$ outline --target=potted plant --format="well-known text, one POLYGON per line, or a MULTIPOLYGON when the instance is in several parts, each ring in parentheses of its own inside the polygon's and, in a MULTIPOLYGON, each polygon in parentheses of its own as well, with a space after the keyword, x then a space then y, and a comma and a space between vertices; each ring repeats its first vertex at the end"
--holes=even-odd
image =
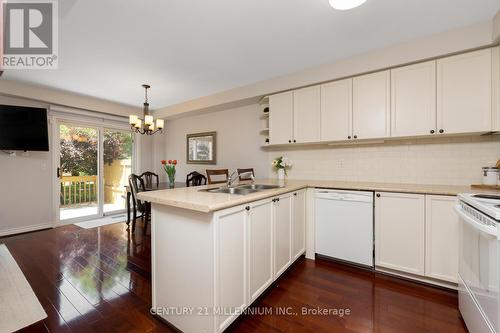
POLYGON ((276 158, 275 158, 272 163, 273 167, 277 169, 278 173, 278 178, 279 180, 283 180, 285 179, 285 175, 287 175, 287 169, 289 169, 292 165, 291 161, 286 157, 281 156, 276 158))
POLYGON ((175 176, 176 170, 177 160, 171 160, 165 161, 167 160, 162 160, 161 162, 165 171, 166 171, 168 177, 169 183, 169 187, 172 188, 175 186, 175 176))

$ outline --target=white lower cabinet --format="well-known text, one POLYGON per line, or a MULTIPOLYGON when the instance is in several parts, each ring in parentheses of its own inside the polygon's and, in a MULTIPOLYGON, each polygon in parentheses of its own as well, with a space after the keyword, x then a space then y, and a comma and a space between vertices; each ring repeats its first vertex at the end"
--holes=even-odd
POLYGON ((376 192, 375 213, 375 254, 375 262, 377 266, 419 275, 424 275, 424 256, 425 204, 424 195, 412 194, 390 193, 376 192))
POLYGON ((410 194, 377 192, 375 206, 375 247, 376 267, 416 275, 429 282, 438 281, 456 283, 458 275, 458 232, 459 228, 458 219, 454 210, 456 196, 449 196, 410 194))
POLYGON ((215 291, 214 298, 215 310, 223 310, 215 316, 216 332, 223 332, 238 316, 241 311, 255 300, 305 251, 305 190, 295 192, 286 193, 278 197, 266 199, 227 209, 218 212, 214 215, 215 231, 215 291))
POLYGON ((292 242, 291 237, 291 231, 292 227, 291 222, 292 218, 291 217, 292 197, 290 192, 286 194, 274 199, 273 211, 274 219, 274 238, 275 242, 274 251, 274 273, 276 278, 287 269, 291 262, 291 246, 292 242))
POLYGON ((425 260, 425 275, 429 277, 456 283, 458 282, 458 261, 459 221, 455 212, 454 207, 456 203, 456 197, 448 196, 444 196, 426 195, 426 232, 425 249, 426 253, 425 260))
POLYGON ((292 260, 296 259, 305 252, 305 243, 306 209, 306 191, 304 190, 293 193, 292 200, 292 260))
MULTIPOLYGON (((248 305, 247 300, 247 292, 246 288, 247 284, 247 230, 246 225, 247 215, 247 211, 244 206, 238 206, 223 211, 217 216, 216 235, 215 239, 216 249, 216 275, 215 301, 216 309, 242 309, 248 305)), ((216 324, 219 331, 224 330, 238 315, 238 311, 226 311, 216 317, 216 324)))
POLYGON ((248 224, 249 232, 249 245, 250 249, 249 253, 250 281, 249 285, 250 289, 250 303, 254 301, 273 281, 274 276, 273 265, 273 234, 272 211, 272 202, 270 199, 250 204, 248 224))

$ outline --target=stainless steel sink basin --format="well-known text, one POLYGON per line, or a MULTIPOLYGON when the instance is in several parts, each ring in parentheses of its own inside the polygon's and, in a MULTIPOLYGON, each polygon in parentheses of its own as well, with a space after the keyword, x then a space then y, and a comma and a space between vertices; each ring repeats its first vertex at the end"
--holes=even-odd
POLYGON ((248 189, 257 190, 262 191, 260 190, 275 189, 280 187, 279 185, 275 185, 257 184, 249 184, 247 185, 241 185, 237 186, 237 188, 248 189))
POLYGON ((223 193, 230 194, 243 195, 258 192, 258 190, 255 190, 243 188, 239 188, 233 187, 235 188, 219 187, 221 188, 216 188, 204 190, 204 191, 212 193, 223 193))
POLYGON ((279 188, 280 186, 276 185, 254 184, 250 184, 246 185, 241 185, 234 187, 222 187, 209 189, 199 190, 204 191, 212 193, 220 193, 240 195, 244 195, 258 192, 266 190, 271 189, 279 188))

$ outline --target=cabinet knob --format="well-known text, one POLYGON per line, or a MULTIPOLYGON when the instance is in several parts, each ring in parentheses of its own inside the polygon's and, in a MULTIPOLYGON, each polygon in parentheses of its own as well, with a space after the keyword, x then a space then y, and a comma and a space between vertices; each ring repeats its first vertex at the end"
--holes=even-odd
POLYGON ((348 136, 348 139, 351 139, 351 136, 348 136))
POLYGON ((431 129, 433 130, 430 130, 430 133, 433 134, 435 133, 435 130, 431 129))
POLYGON ((293 141, 289 140, 287 141, 290 143, 293 141))
POLYGON ((292 194, 295 196, 297 196, 297 193, 292 194))
POLYGON ((294 143, 296 143, 296 140, 293 140, 294 143))
POLYGON ((246 206, 245 208, 248 212, 250 210, 250 206, 246 206))
POLYGON ((357 139, 357 135, 354 135, 354 139, 357 139))
POLYGON ((440 129, 439 132, 440 133, 444 133, 444 129, 440 129))
POLYGON ((380 195, 379 192, 378 194, 377 192, 376 197, 378 197, 379 199, 380 195))
POLYGON ((279 202, 281 200, 278 198, 276 198, 276 201, 279 202))

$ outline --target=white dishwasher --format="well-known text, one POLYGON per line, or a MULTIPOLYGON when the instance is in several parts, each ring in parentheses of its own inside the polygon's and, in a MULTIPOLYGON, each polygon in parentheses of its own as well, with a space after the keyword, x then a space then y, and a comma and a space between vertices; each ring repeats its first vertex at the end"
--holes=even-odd
POLYGON ((331 190, 316 189, 315 194, 315 252, 318 254, 366 266, 373 267, 373 192, 355 191, 331 190))

